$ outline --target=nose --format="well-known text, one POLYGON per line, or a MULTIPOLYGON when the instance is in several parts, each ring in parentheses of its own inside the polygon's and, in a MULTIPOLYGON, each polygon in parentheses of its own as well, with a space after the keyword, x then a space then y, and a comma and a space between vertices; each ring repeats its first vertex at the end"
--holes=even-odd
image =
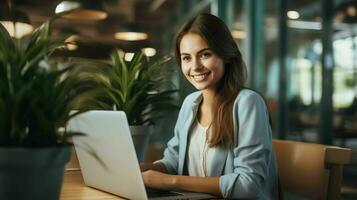
POLYGON ((204 68, 204 67, 200 59, 195 59, 193 63, 192 69, 195 70, 199 70, 204 68))

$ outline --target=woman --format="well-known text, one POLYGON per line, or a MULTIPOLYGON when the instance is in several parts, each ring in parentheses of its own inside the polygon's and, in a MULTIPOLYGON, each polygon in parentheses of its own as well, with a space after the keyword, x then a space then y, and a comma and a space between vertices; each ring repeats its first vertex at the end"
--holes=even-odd
POLYGON ((175 38, 174 51, 177 62, 186 78, 198 91, 187 96, 182 105, 175 128, 175 135, 168 143, 163 159, 151 164, 145 164, 141 165, 145 185, 150 187, 169 190, 176 189, 197 192, 209 193, 224 198, 277 199, 277 179, 276 162, 272 144, 272 133, 269 121, 269 115, 263 98, 253 91, 244 88, 245 75, 246 69, 240 52, 226 25, 218 18, 209 14, 199 14, 184 25, 175 38))

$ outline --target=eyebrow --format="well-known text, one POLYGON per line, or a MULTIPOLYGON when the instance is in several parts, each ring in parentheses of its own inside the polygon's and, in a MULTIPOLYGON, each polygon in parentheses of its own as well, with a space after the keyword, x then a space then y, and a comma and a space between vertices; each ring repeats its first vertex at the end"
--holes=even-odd
MULTIPOLYGON (((199 50, 197 54, 199 54, 207 50, 211 50, 211 48, 204 48, 200 50, 199 50)), ((191 55, 188 53, 183 53, 185 52, 179 54, 182 56, 183 55, 191 55)))

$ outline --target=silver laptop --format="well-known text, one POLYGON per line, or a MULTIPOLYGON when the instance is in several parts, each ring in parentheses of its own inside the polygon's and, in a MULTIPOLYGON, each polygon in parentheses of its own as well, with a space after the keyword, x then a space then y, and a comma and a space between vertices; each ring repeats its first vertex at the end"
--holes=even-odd
POLYGON ((155 199, 209 199, 215 197, 207 194, 197 193, 166 191, 164 192, 153 191, 149 191, 145 188, 136 154, 125 113, 121 111, 90 111, 79 115, 70 120, 67 127, 68 130, 85 133, 87 136, 78 136, 73 138, 73 141, 82 173, 83 178, 86 185, 92 187, 130 199, 140 200, 155 199), (96 156, 92 156, 94 151, 96 156))

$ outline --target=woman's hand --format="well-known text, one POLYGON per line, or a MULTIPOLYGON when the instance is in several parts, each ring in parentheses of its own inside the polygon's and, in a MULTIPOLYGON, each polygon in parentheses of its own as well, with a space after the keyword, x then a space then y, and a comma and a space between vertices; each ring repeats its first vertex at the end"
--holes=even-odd
POLYGON ((219 185, 219 177, 208 177, 186 176, 172 175, 152 170, 149 170, 142 173, 145 185, 148 187, 164 190, 182 190, 194 192, 199 192, 211 194, 218 197, 222 196, 219 185))
POLYGON ((176 176, 167 174, 160 172, 152 170, 149 170, 142 173, 145 185, 149 187, 158 189, 167 190, 171 190, 175 188, 175 184, 176 176))

